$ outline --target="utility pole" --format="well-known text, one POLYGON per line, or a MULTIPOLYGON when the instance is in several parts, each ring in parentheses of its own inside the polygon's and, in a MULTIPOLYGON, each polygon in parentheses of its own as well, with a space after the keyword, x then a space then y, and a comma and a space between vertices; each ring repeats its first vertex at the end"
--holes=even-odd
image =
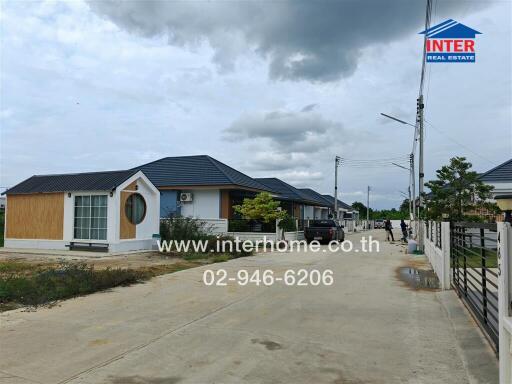
POLYGON ((412 203, 411 190, 411 186, 409 185, 408 189, 409 205, 409 220, 411 220, 412 212, 412 203))
POLYGON ((370 207, 369 203, 370 201, 370 186, 368 186, 367 189, 367 212, 366 216, 367 224, 367 228, 370 229, 369 217, 370 207))
POLYGON ((415 154, 411 153, 410 158, 411 179, 412 189, 412 219, 416 221, 416 185, 414 172, 415 170, 414 155, 415 154))
MULTIPOLYGON (((424 112, 423 94, 420 94, 417 103, 418 118, 419 128, 419 203, 417 219, 419 220, 423 207, 424 176, 424 119, 423 110, 424 112)), ((424 251, 424 245, 423 232, 420 224, 418 228, 418 251, 424 251)))
POLYGON ((334 197, 334 212, 335 210, 333 217, 336 219, 338 219, 338 170, 339 164, 341 159, 339 156, 335 156, 335 178, 334 197))

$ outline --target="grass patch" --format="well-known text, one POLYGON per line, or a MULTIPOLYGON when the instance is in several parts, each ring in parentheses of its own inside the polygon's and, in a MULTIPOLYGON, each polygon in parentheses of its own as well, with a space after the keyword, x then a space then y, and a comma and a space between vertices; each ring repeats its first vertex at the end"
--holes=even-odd
POLYGON ((4 311, 14 309, 24 305, 36 306, 50 303, 61 300, 88 294, 120 286, 126 286, 147 280, 155 276, 179 271, 201 265, 195 262, 182 262, 144 267, 138 269, 122 268, 116 268, 96 269, 92 266, 82 263, 64 264, 43 266, 20 262, 8 261, 0 263, 0 311, 4 311))
MULTIPOLYGON (((461 268, 464 264, 464 257, 466 260, 466 266, 472 268, 482 268, 482 257, 479 255, 480 249, 476 248, 471 249, 459 250, 457 256, 457 263, 461 268)), ((485 250, 485 262, 487 268, 497 268, 498 266, 497 252, 493 250, 485 250)), ((456 266, 455 265, 455 261, 456 260, 452 259, 452 267, 456 266)))

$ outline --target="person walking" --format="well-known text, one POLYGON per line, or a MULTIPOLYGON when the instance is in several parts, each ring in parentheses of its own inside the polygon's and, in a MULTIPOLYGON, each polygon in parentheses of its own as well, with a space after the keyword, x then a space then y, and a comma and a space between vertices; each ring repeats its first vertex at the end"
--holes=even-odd
POLYGON ((407 242, 408 233, 407 232, 407 225, 403 219, 401 219, 400 228, 401 226, 402 233, 403 235, 402 240, 405 242, 407 242))
POLYGON ((390 241, 390 237, 392 242, 396 241, 394 239, 394 238, 392 230, 392 225, 390 219, 387 219, 385 222, 385 229, 387 233, 387 240, 390 241))

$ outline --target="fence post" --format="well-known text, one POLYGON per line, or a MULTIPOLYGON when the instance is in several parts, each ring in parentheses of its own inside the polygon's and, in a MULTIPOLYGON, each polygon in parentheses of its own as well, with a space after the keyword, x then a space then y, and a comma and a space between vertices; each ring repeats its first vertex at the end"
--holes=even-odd
POLYGON ((442 263, 442 271, 443 271, 441 280, 442 289, 446 290, 450 289, 450 280, 451 272, 450 268, 451 256, 450 222, 441 222, 441 238, 442 256, 443 254, 442 263))
POLYGON ((512 250, 512 236, 510 223, 500 222, 497 227, 498 231, 498 300, 499 334, 499 370, 500 384, 507 384, 511 383, 512 377, 512 358, 510 349, 511 345, 511 328, 512 320, 510 317, 510 308, 511 288, 510 284, 511 280, 511 270, 512 264, 510 258, 510 253, 512 250))

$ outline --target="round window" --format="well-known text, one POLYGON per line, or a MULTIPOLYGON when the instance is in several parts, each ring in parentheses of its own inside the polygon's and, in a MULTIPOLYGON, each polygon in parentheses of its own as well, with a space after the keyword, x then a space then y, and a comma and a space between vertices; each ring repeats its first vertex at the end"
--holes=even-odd
POLYGON ((143 197, 138 193, 132 193, 127 199, 125 205, 125 213, 129 221, 134 224, 138 224, 143 221, 146 213, 146 203, 143 197))

